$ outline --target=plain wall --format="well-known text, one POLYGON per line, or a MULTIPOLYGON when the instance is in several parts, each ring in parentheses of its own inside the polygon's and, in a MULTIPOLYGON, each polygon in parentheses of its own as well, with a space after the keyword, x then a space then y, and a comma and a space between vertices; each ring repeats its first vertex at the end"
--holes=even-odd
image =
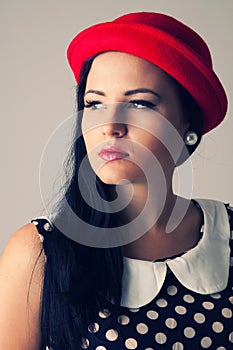
POLYGON ((1 154, 1 209, 0 252, 13 232, 32 218, 40 214, 42 207, 39 183, 39 168, 42 151, 49 137, 58 124, 75 112, 75 82, 66 60, 66 48, 72 38, 82 29, 95 23, 112 19, 126 12, 143 11, 156 11, 172 15, 183 21, 197 31, 207 42, 211 50, 215 69, 227 92, 229 103, 227 118, 219 127, 205 136, 193 159, 194 178, 193 197, 211 198, 233 203, 233 195, 232 176, 233 172, 232 145, 233 117, 231 117, 233 96, 233 44, 232 40, 233 26, 233 0, 197 0, 193 1, 181 0, 168 1, 144 0, 112 1, 102 0, 85 2, 70 0, 28 1, 30 0, 0 0, 0 26, 1 54, 0 76, 1 102, 0 106, 1 126, 0 146, 1 154))

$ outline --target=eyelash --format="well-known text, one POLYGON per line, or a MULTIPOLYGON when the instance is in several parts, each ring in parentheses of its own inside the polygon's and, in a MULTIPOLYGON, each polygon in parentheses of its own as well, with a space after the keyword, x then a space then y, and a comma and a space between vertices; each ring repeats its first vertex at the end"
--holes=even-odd
POLYGON ((153 109, 156 107, 156 104, 153 103, 149 101, 145 100, 130 100, 132 101, 128 101, 133 105, 133 104, 136 105, 140 105, 146 108, 153 109))
POLYGON ((102 104, 101 101, 95 100, 92 101, 88 100, 84 103, 84 107, 87 108, 91 108, 96 109, 92 107, 96 107, 97 104, 102 104))
MULTIPOLYGON (((144 107, 145 108, 154 109, 156 106, 157 105, 149 101, 143 100, 131 100, 126 103, 128 103, 132 105, 130 106, 136 105, 140 105, 144 107)), ((100 104, 104 104, 102 102, 97 100, 92 100, 94 101, 87 100, 84 105, 85 108, 96 109, 96 105, 100 104)))

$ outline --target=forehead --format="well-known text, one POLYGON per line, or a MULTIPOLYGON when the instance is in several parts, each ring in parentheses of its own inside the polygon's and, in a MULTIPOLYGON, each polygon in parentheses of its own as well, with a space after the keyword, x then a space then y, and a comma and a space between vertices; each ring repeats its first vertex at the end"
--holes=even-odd
POLYGON ((110 52, 106 52, 99 55, 94 59, 87 78, 87 88, 93 84, 97 84, 100 86, 107 86, 109 82, 112 87, 118 84, 125 84, 128 89, 132 85, 139 85, 145 87, 157 88, 157 86, 164 87, 168 85, 174 85, 173 79, 165 72, 160 68, 149 62, 139 57, 125 53, 113 51, 110 52))

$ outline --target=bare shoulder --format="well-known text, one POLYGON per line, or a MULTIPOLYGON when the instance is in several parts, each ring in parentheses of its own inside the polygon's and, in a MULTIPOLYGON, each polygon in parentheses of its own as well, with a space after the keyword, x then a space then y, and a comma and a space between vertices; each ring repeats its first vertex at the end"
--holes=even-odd
POLYGON ((34 224, 30 223, 25 225, 19 229, 12 235, 7 244, 0 258, 0 276, 2 277, 6 271, 12 274, 16 277, 21 273, 31 273, 35 267, 35 263, 40 266, 41 269, 43 269, 43 265, 45 260, 42 243, 40 236, 34 224))
POLYGON ((15 349, 39 349, 40 337, 40 331, 39 320, 45 259, 42 243, 37 230, 34 224, 26 224, 14 233, 8 242, 0 258, 0 312, 1 316, 0 321, 0 348, 15 349), (14 337, 10 336, 13 332, 14 337))
POLYGON ((40 266, 36 267, 42 269, 45 261, 42 243, 40 236, 34 224, 30 223, 25 225, 19 229, 12 235, 7 244, 0 258, 0 278, 7 272, 14 275, 17 279, 21 272, 25 274, 33 272, 31 271, 35 269, 35 264, 40 266))
POLYGON ((26 253, 25 259, 29 254, 30 256, 33 252, 35 253, 40 251, 42 247, 40 236, 34 224, 32 223, 28 223, 22 227, 17 230, 10 238, 5 248, 1 257, 1 260, 3 257, 3 259, 9 256, 9 255, 14 259, 20 256, 22 252, 26 253))

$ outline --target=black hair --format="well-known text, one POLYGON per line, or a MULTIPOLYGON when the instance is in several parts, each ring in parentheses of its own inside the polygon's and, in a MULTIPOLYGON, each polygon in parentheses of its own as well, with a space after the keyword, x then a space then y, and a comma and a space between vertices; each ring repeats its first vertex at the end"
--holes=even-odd
MULTIPOLYGON (((54 350, 75 350, 79 349, 89 324, 94 321, 96 313, 100 310, 105 308, 109 300, 113 300, 116 307, 120 306, 121 292, 121 281, 123 268, 122 257, 120 247, 114 248, 96 248, 83 245, 70 239, 60 232, 56 225, 56 217, 53 228, 44 241, 44 249, 46 256, 41 312, 42 349, 48 348, 54 350)), ((99 227, 112 227, 110 214, 98 211, 89 206, 83 198, 78 185, 78 178, 80 165, 86 154, 85 144, 82 135, 74 141, 72 150, 67 163, 67 176, 69 176, 68 184, 65 194, 65 198, 74 212, 82 219, 92 225, 99 227)), ((77 91, 78 101, 78 115, 83 106, 82 97, 85 89, 86 79, 91 64, 90 60, 83 69, 83 78, 77 91)), ((82 180, 91 198, 95 200, 91 194, 90 178, 95 176, 91 168, 85 170, 85 175, 82 180)), ((96 177, 96 186, 102 198, 108 200, 109 186, 104 184, 96 177)), ((63 215, 63 205, 61 201, 58 217, 63 215)), ((77 128, 81 127, 79 117, 77 117, 77 128)))
MULTIPOLYGON (((47 236, 44 242, 44 250, 47 257, 45 267, 41 311, 42 349, 62 350, 72 350, 79 349, 89 323, 94 322, 97 311, 106 307, 107 300, 114 300, 116 307, 120 307, 121 293, 121 283, 123 267, 121 248, 96 248, 85 246, 70 239, 66 236, 54 225, 53 229, 47 236)), ((114 217, 107 212, 94 210, 83 198, 78 185, 78 180, 80 165, 86 154, 86 149, 83 137, 81 136, 74 140, 72 151, 67 162, 67 175, 68 179, 65 197, 72 209, 80 218, 94 226, 103 227, 111 227, 115 225, 114 217)), ((189 119, 192 130, 197 132, 200 140, 202 133, 202 122, 201 113, 196 103, 192 97, 178 82, 180 97, 183 104, 185 113, 189 119)), ((82 179, 85 189, 89 194, 90 198, 95 201, 90 184, 95 176, 96 186, 101 197, 109 201, 108 191, 114 187, 104 184, 94 173, 89 164, 82 179)), ((94 58, 94 56, 85 63, 82 70, 81 79, 77 91, 78 112, 77 129, 81 129, 81 121, 80 114, 84 107, 84 94, 87 76, 94 58)), ((188 147, 191 155, 197 145, 188 147)), ((61 200, 59 215, 63 216, 61 200)))
POLYGON ((178 88, 178 92, 180 100, 181 101, 184 114, 184 116, 189 123, 190 124, 189 129, 190 130, 196 132, 198 138, 197 142, 193 145, 188 145, 186 146, 189 154, 190 155, 194 152, 201 141, 203 133, 203 114, 199 106, 195 100, 192 96, 179 82, 175 80, 175 84, 176 84, 178 88))
POLYGON ((173 80, 177 88, 178 93, 181 103, 184 117, 189 124, 189 128, 188 132, 191 131, 195 132, 197 135, 197 142, 193 145, 185 145, 177 162, 175 166, 178 166, 185 162, 189 156, 191 156, 196 149, 200 143, 202 138, 203 132, 203 114, 198 104, 189 92, 176 80, 172 77, 173 80))

